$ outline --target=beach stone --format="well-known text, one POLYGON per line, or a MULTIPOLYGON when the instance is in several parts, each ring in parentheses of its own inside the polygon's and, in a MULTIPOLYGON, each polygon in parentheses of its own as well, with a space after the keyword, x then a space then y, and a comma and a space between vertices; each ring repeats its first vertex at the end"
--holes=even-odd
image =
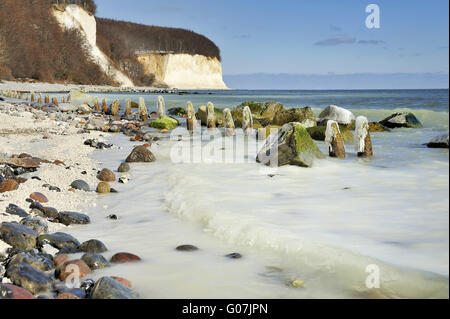
POLYGON ((20 225, 21 224, 33 230, 39 234, 43 234, 47 232, 48 230, 48 225, 46 221, 42 218, 38 216, 27 216, 20 221, 20 225))
POLYGON ((109 184, 106 182, 100 182, 97 187, 96 192, 99 193, 109 193, 111 192, 111 188, 109 184))
POLYGON ((127 184, 129 181, 127 177, 120 177, 118 181, 118 182, 123 184, 127 184))
POLYGON ((193 251, 197 251, 199 249, 196 246, 192 245, 181 245, 175 248, 177 249, 175 250, 180 251, 189 252, 193 251))
POLYGON ((449 134, 447 131, 447 133, 436 137, 431 140, 427 145, 427 147, 432 148, 449 148, 449 134))
POLYGON ((3 193, 13 191, 18 189, 19 187, 19 183, 16 181, 12 179, 10 179, 3 181, 0 185, 0 193, 3 193))
POLYGON ((264 107, 264 108, 261 113, 261 116, 267 118, 271 120, 274 118, 275 114, 283 110, 283 104, 274 102, 267 102, 264 107))
POLYGON ((20 252, 12 257, 8 265, 8 269, 16 265, 21 264, 27 264, 32 266, 42 272, 48 271, 54 268, 55 266, 52 256, 48 254, 42 253, 37 253, 34 251, 23 251, 25 252, 20 252))
POLYGON ((152 152, 145 147, 143 146, 136 146, 130 154, 126 159, 127 164, 128 163, 141 162, 153 162, 155 161, 155 157, 152 152))
POLYGON ((59 223, 63 224, 67 226, 74 224, 79 224, 77 225, 85 224, 89 224, 90 220, 89 216, 80 213, 74 212, 64 211, 66 212, 59 212, 58 217, 56 217, 59 223))
POLYGON ((37 192, 31 193, 29 197, 34 200, 41 203, 47 203, 48 201, 47 197, 41 193, 37 192))
POLYGON ((141 261, 141 258, 135 255, 130 253, 122 252, 123 253, 118 253, 112 256, 112 257, 110 260, 111 263, 122 263, 137 262, 141 261))
POLYGON ((59 300, 70 299, 80 299, 80 298, 70 293, 66 292, 60 294, 55 298, 59 300))
POLYGON ((175 107, 168 109, 167 113, 172 116, 177 116, 181 117, 186 114, 186 110, 184 108, 180 107, 175 107))
POLYGON ((71 112, 76 110, 77 108, 77 106, 69 103, 59 103, 56 107, 58 111, 65 112, 71 112))
POLYGON ((80 245, 80 249, 84 252, 95 253, 102 253, 107 251, 108 250, 104 244, 100 241, 95 239, 92 239, 84 242, 80 245))
POLYGON ((0 299, 35 299, 32 293, 25 289, 11 284, 4 284, 0 283, 0 299))
POLYGON ((278 112, 276 112, 273 118, 273 125, 277 125, 281 126, 287 123, 296 122, 303 124, 306 128, 316 126, 317 124, 315 116, 311 108, 309 107, 305 107, 303 108, 280 109, 278 112))
POLYGON ((90 190, 89 184, 83 180, 76 180, 72 182, 70 186, 75 189, 78 190, 83 190, 81 191, 89 192, 90 190))
POLYGON ((118 218, 118 216, 114 214, 110 214, 112 215, 108 215, 107 218, 111 220, 117 220, 118 218))
MULTIPOLYGON (((307 131, 313 140, 320 141, 325 141, 325 134, 327 127, 325 126, 317 126, 313 127, 307 128, 307 131)), ((354 136, 351 130, 348 129, 343 126, 339 126, 340 131, 342 137, 345 142, 354 142, 354 136)))
POLYGON ((40 271, 34 267, 30 265, 25 263, 21 263, 9 267, 6 274, 13 284, 21 287, 29 291, 34 294, 44 291, 48 290, 50 286, 51 282, 51 278, 46 274, 40 271))
POLYGON ((103 277, 98 280, 93 288, 92 293, 92 299, 138 299, 140 296, 129 288, 118 281, 110 277, 103 277))
POLYGON ((304 288, 305 286, 305 282, 303 280, 299 279, 294 279, 296 280, 292 280, 288 285, 289 287, 294 288, 304 288))
POLYGON ((238 253, 230 253, 232 254, 227 254, 225 257, 232 259, 238 259, 242 258, 242 255, 238 253))
POLYGON ((102 255, 95 253, 85 253, 81 258, 89 267, 92 271, 93 270, 105 268, 110 266, 110 264, 102 255))
POLYGON ((337 122, 339 124, 345 124, 347 125, 352 123, 352 122, 355 118, 354 114, 350 111, 338 106, 334 105, 329 105, 325 110, 321 112, 318 119, 319 125, 325 125, 328 120, 332 120, 337 122))
POLYGON ((129 172, 130 170, 130 165, 127 163, 121 163, 118 169, 118 172, 122 173, 129 172))
POLYGON ((26 212, 26 211, 14 204, 9 204, 7 208, 6 209, 6 213, 17 216, 22 217, 26 217, 30 215, 26 212))
POLYGON ((38 247, 41 247, 46 244, 48 244, 55 248, 60 250, 68 248, 73 251, 78 252, 80 251, 79 247, 80 245, 79 241, 71 235, 65 233, 59 232, 55 232, 57 233, 40 235, 37 240, 38 247))
POLYGON ((393 114, 378 123, 388 128, 402 128, 400 127, 409 128, 419 128, 423 127, 421 123, 412 112, 399 112, 393 114))
POLYGON ((73 268, 78 266, 79 277, 81 278, 85 277, 91 273, 92 272, 90 268, 83 260, 79 259, 75 260, 72 260, 65 262, 55 270, 55 276, 62 281, 65 281, 69 275, 70 275, 74 272, 73 268))
POLYGON ((116 179, 115 175, 111 170, 104 168, 98 173, 97 178, 102 181, 105 182, 114 182, 116 179))
POLYGON ((288 165, 294 165, 302 167, 311 167, 315 159, 320 158, 324 158, 323 154, 312 139, 303 125, 299 123, 287 123, 274 135, 267 139, 265 144, 258 153, 257 162, 270 166, 271 165, 279 166, 288 165))
POLYGON ((49 218, 55 218, 59 216, 59 213, 55 208, 51 207, 43 207, 40 210, 43 216, 49 218))
POLYGON ((115 276, 111 276, 111 278, 115 280, 129 288, 132 288, 132 283, 126 279, 119 277, 115 276))
POLYGON ((53 259, 55 266, 58 267, 65 263, 66 262, 70 260, 70 259, 69 255, 65 254, 60 254, 55 256, 54 255, 53 259))
POLYGON ((31 229, 27 227, 16 222, 3 222, 0 227, 0 237, 3 241, 11 246, 16 249, 21 250, 28 250, 32 249, 36 247, 36 238, 38 237, 38 233, 31 229))

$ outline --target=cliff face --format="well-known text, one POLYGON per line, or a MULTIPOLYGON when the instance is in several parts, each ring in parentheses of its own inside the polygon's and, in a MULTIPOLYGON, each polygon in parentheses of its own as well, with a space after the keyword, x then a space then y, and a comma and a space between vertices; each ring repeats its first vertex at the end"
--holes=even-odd
POLYGON ((133 86, 132 80, 126 75, 115 67, 104 53, 99 48, 96 43, 97 39, 97 33, 95 17, 76 5, 66 5, 64 10, 53 9, 53 14, 63 28, 72 29, 78 29, 86 41, 86 45, 93 61, 100 66, 101 69, 111 78, 121 86, 133 86))
POLYGON ((138 54, 138 61, 144 65, 145 72, 148 74, 154 73, 156 82, 165 83, 170 87, 182 89, 228 89, 222 78, 222 67, 220 61, 216 58, 212 58, 201 55, 179 54, 167 54, 152 53, 148 54, 138 54))

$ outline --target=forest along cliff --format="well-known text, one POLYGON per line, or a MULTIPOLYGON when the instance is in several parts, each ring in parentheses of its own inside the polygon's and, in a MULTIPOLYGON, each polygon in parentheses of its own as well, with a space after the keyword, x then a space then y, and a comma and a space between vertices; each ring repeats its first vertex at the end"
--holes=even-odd
POLYGON ((152 86, 185 89, 227 89, 222 77, 220 50, 211 40, 190 30, 152 26, 95 17, 96 7, 94 0, 78 1, 66 0, 62 5, 60 1, 45 0, 31 3, 27 0, 0 0, 0 80, 30 80, 53 83, 67 82, 77 84, 132 86, 152 86))

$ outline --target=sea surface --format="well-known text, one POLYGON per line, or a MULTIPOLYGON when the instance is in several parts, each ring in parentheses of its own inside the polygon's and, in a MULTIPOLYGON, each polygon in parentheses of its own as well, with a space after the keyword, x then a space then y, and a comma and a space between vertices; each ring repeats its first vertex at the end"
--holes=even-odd
MULTIPOLYGON (((151 164, 132 164, 129 184, 114 184, 119 193, 100 197, 98 205, 89 212, 93 224, 73 229, 74 235, 82 240, 99 238, 111 249, 106 255, 124 251, 135 253, 143 258, 143 262, 116 266, 96 272, 95 276, 114 275, 130 279, 143 298, 449 298, 449 149, 430 149, 423 145, 432 138, 449 130, 449 90, 358 90, 353 91, 194 91, 181 95, 163 95, 167 108, 184 107, 189 100, 197 107, 211 101, 218 108, 233 107, 245 101, 279 101, 286 107, 311 106, 317 116, 330 103, 349 109, 357 116, 364 115, 371 121, 379 121, 397 111, 412 111, 423 124, 422 129, 395 129, 390 132, 371 133, 374 152, 372 160, 357 158, 353 143, 346 143, 347 157, 344 161, 330 158, 317 160, 312 168, 286 166, 271 170, 255 162, 256 154, 261 144, 254 135, 247 138, 239 128, 236 138, 221 138, 219 129, 214 140, 198 131, 192 141, 182 128, 153 144, 151 150, 158 160, 151 164), (195 252, 178 252, 173 248, 183 244, 192 244, 200 249, 195 252), (293 280, 302 280, 305 286, 296 288, 288 286, 293 280), (240 253, 242 258, 233 260, 224 256, 230 253, 240 253), (109 214, 119 215, 118 221, 107 220, 109 214), (371 288, 375 282, 379 278, 379 288, 371 288), (188 162, 181 154, 190 154, 188 162)), ((135 146, 123 134, 110 137, 110 142, 122 148, 118 150, 97 151, 94 155, 102 167, 116 169, 135 146)), ((157 94, 95 94, 110 103, 117 98, 123 106, 127 98, 137 102, 143 96, 150 111, 156 111, 157 94)), ((319 148, 325 151, 324 142, 317 142, 319 148)))

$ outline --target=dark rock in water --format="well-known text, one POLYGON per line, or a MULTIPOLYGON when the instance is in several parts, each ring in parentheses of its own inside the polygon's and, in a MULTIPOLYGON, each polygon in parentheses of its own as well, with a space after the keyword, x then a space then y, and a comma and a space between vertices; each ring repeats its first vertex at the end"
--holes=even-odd
POLYGON ((113 255, 110 261, 110 262, 115 263, 122 263, 137 262, 141 261, 141 258, 133 254, 129 253, 118 253, 114 255, 113 255))
POLYGON ((402 127, 411 128, 419 128, 423 127, 419 120, 417 119, 413 113, 404 112, 400 112, 391 115, 385 119, 379 122, 382 125, 388 128, 398 128, 402 127))
POLYGON ((118 218, 118 216, 114 214, 110 214, 112 215, 107 216, 107 218, 113 220, 117 220, 118 218))
POLYGON ((226 257, 232 259, 238 259, 242 258, 242 255, 238 253, 232 253, 225 256, 226 257))
POLYGON ((184 108, 180 107, 174 107, 169 109, 168 109, 167 113, 170 115, 174 116, 178 116, 180 117, 186 114, 186 110, 184 108))
POLYGON ((60 250, 60 254, 62 249, 69 248, 75 250, 78 252, 81 250, 79 248, 80 244, 78 240, 72 236, 68 234, 60 232, 55 232, 57 233, 40 235, 37 240, 38 247, 41 247, 46 244, 48 244, 55 248, 60 250))
POLYGON ((74 224, 88 224, 90 223, 90 219, 87 215, 75 212, 59 212, 58 216, 55 218, 59 221, 58 222, 67 226, 74 224))
POLYGON ((316 158, 324 158, 324 156, 310 136, 305 127, 299 123, 287 123, 275 135, 271 135, 266 141, 265 145, 260 150, 257 157, 257 161, 268 166, 273 166, 294 165, 304 167, 311 167, 316 158))
POLYGON ((287 123, 296 122, 302 123, 306 127, 312 127, 317 125, 315 115, 310 107, 303 108, 281 109, 275 113, 273 120, 273 124, 281 126, 287 123))
POLYGON ((111 148, 112 146, 111 144, 107 144, 99 141, 95 139, 89 139, 85 141, 84 144, 97 149, 104 149, 111 148))
MULTIPOLYGON (((326 126, 316 126, 314 127, 310 127, 306 129, 309 134, 313 140, 320 141, 325 141, 325 138, 326 126)), ((341 125, 339 125, 341 135, 345 142, 354 142, 354 137, 352 132, 341 125)))
POLYGON ((31 293, 36 294, 40 292, 48 290, 51 282, 51 278, 46 274, 40 271, 34 267, 28 264, 23 263, 21 264, 17 264, 13 266, 8 268, 7 272, 7 276, 11 281, 14 284, 30 291, 31 293))
POLYGON ((110 266, 110 264, 102 255, 95 253, 85 253, 81 258, 89 267, 89 268, 93 270, 105 268, 110 266))
POLYGON ((110 277, 101 277, 96 283, 92 291, 92 299, 138 299, 139 295, 135 292, 129 288, 110 277))
POLYGON ((118 172, 122 173, 130 171, 130 165, 127 163, 121 163, 118 169, 118 172))
MULTIPOLYGON (((58 295, 58 297, 63 294, 69 294, 75 297, 80 299, 84 299, 86 296, 86 292, 84 289, 78 288, 68 288, 64 282, 55 281, 52 286, 52 290, 58 295)), ((67 298, 62 298, 65 299, 69 299, 67 298)), ((71 299, 75 299, 73 298, 68 298, 71 299)))
POLYGON ((35 231, 39 234, 47 233, 48 229, 48 225, 46 221, 40 217, 38 216, 28 216, 21 220, 20 223, 21 224, 35 231))
POLYGON ((369 125, 369 132, 387 132, 392 131, 389 128, 385 127, 379 123, 375 122, 370 122, 369 125))
POLYGON ((80 248, 83 252, 96 253, 102 253, 107 251, 108 250, 104 244, 101 241, 94 239, 83 242, 80 246, 80 248))
POLYGON ((35 299, 33 295, 27 290, 23 288, 14 285, 8 284, 4 284, 0 283, 0 300, 3 299, 35 299))
POLYGON ((449 134, 447 131, 447 133, 436 137, 431 140, 427 145, 427 147, 432 148, 449 148, 449 134))
POLYGON ((128 163, 141 162, 153 162, 155 161, 155 157, 152 152, 145 147, 143 146, 137 146, 139 147, 135 147, 128 157, 126 158, 126 162, 128 163))
POLYGON ((26 211, 14 204, 9 204, 7 208, 6 209, 6 213, 7 213, 11 215, 15 215, 21 217, 26 217, 30 215, 26 212, 26 211))
POLYGON ((35 209, 42 210, 43 206, 42 204, 36 201, 34 201, 30 204, 29 208, 31 209, 35 209))
POLYGON ((72 182, 70 186, 75 189, 77 190, 81 190, 87 192, 91 191, 90 190, 89 184, 86 182, 82 180, 74 180, 76 181, 72 182))
POLYGON ((55 218, 59 216, 59 215, 58 211, 54 208, 52 207, 42 207, 41 211, 43 216, 49 218, 55 218))
POLYGON ((195 246, 191 245, 181 245, 175 248, 177 249, 175 250, 180 251, 188 251, 186 252, 192 251, 196 251, 199 249, 195 246))
POLYGON ((38 233, 31 229, 27 227, 16 222, 3 222, 0 227, 0 238, 5 242, 10 245, 14 248, 20 250, 28 250, 32 249, 36 247, 36 238, 38 237, 38 233))
POLYGON ((110 188, 110 193, 118 193, 118 191, 116 189, 112 188, 110 188))
POLYGON ((22 264, 26 264, 30 265, 42 272, 49 271, 55 267, 52 256, 48 254, 42 253, 37 253, 34 251, 28 251, 24 252, 20 252, 12 257, 12 258, 8 264, 8 269, 16 265, 22 264))

